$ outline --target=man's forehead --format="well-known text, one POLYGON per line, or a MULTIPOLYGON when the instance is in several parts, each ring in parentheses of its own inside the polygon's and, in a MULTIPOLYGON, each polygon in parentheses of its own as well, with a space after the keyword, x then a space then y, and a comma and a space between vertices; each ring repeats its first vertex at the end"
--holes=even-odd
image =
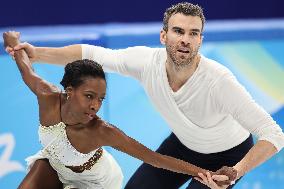
POLYGON ((197 29, 201 30, 202 26, 202 22, 200 17, 196 16, 186 15, 178 13, 176 14, 171 16, 169 19, 168 25, 170 28, 177 27, 184 29, 189 27, 191 29, 197 29))
POLYGON ((177 14, 173 14, 169 19, 169 23, 171 21, 175 21, 184 20, 182 21, 186 20, 191 21, 193 20, 196 21, 200 21, 202 24, 201 18, 199 16, 185 15, 181 13, 175 13, 177 14))

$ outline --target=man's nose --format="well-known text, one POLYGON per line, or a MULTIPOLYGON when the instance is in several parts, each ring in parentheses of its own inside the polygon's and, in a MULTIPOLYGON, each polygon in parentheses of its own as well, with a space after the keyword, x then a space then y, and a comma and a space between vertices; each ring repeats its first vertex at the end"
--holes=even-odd
POLYGON ((190 44, 191 38, 190 36, 185 34, 185 35, 182 36, 181 40, 182 44, 186 46, 190 44))

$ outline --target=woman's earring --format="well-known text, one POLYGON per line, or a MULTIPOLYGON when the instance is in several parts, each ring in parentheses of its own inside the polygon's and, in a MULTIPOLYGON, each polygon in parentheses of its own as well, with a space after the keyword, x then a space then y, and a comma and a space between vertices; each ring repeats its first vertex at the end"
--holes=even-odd
POLYGON ((69 99, 69 95, 67 95, 67 101, 69 99))

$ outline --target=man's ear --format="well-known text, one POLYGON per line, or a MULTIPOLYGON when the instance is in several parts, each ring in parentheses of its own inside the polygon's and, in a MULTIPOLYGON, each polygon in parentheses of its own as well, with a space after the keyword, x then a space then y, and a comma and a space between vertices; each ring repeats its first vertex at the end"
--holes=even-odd
POLYGON ((165 45, 166 43, 166 34, 167 32, 166 31, 162 29, 160 32, 160 41, 162 45, 165 45))
POLYGON ((199 46, 201 46, 203 42, 204 37, 201 33, 200 39, 200 43, 199 46))

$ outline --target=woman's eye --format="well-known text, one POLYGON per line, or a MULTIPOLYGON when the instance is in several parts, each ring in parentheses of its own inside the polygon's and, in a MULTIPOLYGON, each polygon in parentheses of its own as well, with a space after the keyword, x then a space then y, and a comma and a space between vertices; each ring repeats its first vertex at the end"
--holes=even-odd
POLYGON ((86 95, 87 98, 90 99, 92 98, 92 95, 86 95))

